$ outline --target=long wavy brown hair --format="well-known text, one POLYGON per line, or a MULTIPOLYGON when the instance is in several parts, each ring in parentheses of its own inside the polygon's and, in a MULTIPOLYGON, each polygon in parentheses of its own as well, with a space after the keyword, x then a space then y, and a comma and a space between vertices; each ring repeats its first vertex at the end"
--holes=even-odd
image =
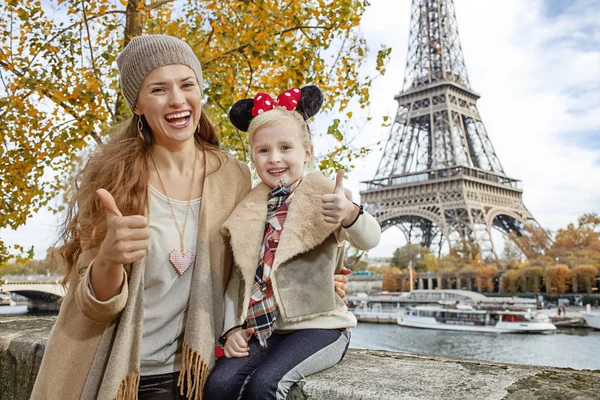
MULTIPOLYGON (((154 138, 143 116, 134 115, 132 118, 113 128, 109 142, 100 146, 77 175, 75 194, 68 207, 58 241, 62 243, 58 249, 59 254, 65 262, 65 277, 62 284, 66 285, 70 279, 78 259, 83 249, 99 247, 106 235, 106 212, 96 193, 97 189, 104 188, 114 197, 117 206, 123 215, 142 215, 147 205, 147 193, 150 176, 147 159, 154 145, 154 138), (143 140, 138 131, 138 122, 141 117, 143 124, 143 140)), ((203 110, 194 138, 197 148, 219 152, 219 139, 216 131, 203 110)))

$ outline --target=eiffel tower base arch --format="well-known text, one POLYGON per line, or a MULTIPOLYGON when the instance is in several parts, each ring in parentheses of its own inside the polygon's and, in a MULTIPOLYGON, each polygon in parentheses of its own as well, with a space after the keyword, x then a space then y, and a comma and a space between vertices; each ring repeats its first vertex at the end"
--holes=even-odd
POLYGON ((366 208, 379 222, 383 231, 395 226, 402 231, 408 243, 417 243, 439 256, 445 244, 450 248, 457 248, 466 243, 484 259, 497 261, 499 257, 492 236, 492 231, 495 229, 511 239, 522 238, 515 242, 527 257, 533 256, 526 251, 532 246, 523 246, 523 237, 526 241, 528 234, 527 226, 535 221, 521 200, 522 190, 482 179, 483 175, 471 168, 461 167, 460 173, 448 174, 443 171, 426 175, 432 179, 414 183, 394 185, 385 182, 379 187, 374 187, 373 181, 366 182, 369 186, 361 192, 361 198, 366 208), (477 173, 477 178, 472 178, 473 172, 477 173))

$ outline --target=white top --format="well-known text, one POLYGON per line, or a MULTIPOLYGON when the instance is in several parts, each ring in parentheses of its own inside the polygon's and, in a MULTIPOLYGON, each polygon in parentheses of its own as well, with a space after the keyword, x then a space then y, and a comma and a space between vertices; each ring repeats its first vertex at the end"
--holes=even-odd
MULTIPOLYGON (((187 315, 187 309, 193 270, 192 265, 180 278, 169 260, 169 254, 173 249, 180 250, 180 238, 165 195, 150 185, 150 201, 149 224, 150 235, 144 277, 143 307, 144 311, 140 371, 141 375, 151 375, 180 371, 183 335, 187 315)), ((196 251, 196 246, 201 198, 191 200, 184 238, 184 250, 196 251)), ((170 199, 179 226, 182 230, 188 201, 170 199)))

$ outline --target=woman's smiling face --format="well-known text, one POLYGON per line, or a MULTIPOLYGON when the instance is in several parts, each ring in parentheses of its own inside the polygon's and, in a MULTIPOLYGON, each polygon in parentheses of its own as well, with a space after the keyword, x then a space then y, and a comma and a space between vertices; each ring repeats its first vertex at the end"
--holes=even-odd
POLYGON ((183 65, 169 65, 157 68, 145 77, 139 94, 135 111, 138 115, 143 115, 152 132, 155 144, 166 146, 182 143, 192 139, 201 115, 201 90, 194 72, 191 68, 183 65))

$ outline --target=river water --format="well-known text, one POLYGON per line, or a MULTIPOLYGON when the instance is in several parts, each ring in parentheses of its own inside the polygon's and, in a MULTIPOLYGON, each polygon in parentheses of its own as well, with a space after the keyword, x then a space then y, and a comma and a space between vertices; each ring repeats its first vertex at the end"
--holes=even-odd
POLYGON ((0 307, 0 315, 9 314, 27 314, 27 305, 17 305, 15 306, 4 306, 0 307))
MULTIPOLYGON (((532 365, 578 368, 600 370, 600 331, 583 328, 560 328, 553 333, 539 334, 505 334, 441 331, 400 327, 392 324, 375 324, 359 322, 358 326, 352 332, 351 348, 377 349, 404 352, 415 354, 532 365)), ((0 307, 0 314, 27 314, 27 306, 19 305, 12 307, 0 307)))
POLYGON ((585 328, 560 328, 552 333, 536 334, 507 334, 445 331, 402 327, 391 324, 360 323, 352 332, 351 347, 355 348, 378 349, 404 352, 415 354, 481 360, 509 363, 562 367, 570 367, 576 369, 600 369, 600 332, 585 328))

